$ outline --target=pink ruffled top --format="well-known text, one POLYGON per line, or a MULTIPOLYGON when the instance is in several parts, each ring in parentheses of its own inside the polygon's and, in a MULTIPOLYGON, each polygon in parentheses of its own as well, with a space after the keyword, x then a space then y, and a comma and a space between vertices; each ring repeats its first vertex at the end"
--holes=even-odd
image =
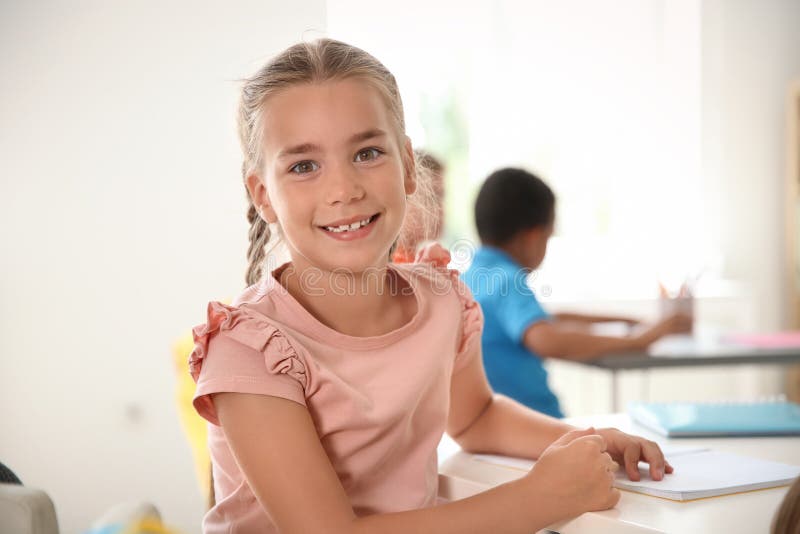
POLYGON ((413 289, 418 309, 412 320, 398 329, 378 337, 356 337, 344 335, 320 323, 274 279, 286 264, 248 289, 229 306, 216 302, 209 303, 207 323, 194 328, 195 349, 190 358, 190 371, 197 385, 193 406, 208 422, 216 504, 203 518, 204 533, 278 532, 250 489, 231 452, 216 415, 212 395, 224 391, 278 396, 307 407, 316 425, 318 436, 358 516, 420 508, 435 504, 437 493, 437 447, 446 426, 451 376, 480 354, 481 311, 469 291, 453 271, 432 270, 428 265, 390 265, 390 272, 405 279, 413 289))

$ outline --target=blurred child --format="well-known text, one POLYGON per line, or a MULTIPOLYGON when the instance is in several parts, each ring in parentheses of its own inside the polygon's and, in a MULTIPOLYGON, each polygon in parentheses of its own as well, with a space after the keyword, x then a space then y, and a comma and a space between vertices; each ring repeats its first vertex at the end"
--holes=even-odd
POLYGON ((397 245, 391 260, 398 263, 409 263, 414 261, 419 247, 427 241, 434 241, 440 239, 444 223, 444 166, 441 161, 431 154, 419 149, 414 149, 417 164, 428 171, 430 176, 430 194, 426 195, 427 205, 417 202, 409 205, 397 245))
POLYGON ((475 221, 482 245, 477 251, 470 267, 463 278, 482 307, 485 322, 482 343, 487 378, 494 391, 508 395, 529 407, 555 417, 564 417, 558 400, 548 386, 547 373, 542 364, 542 358, 558 358, 578 361, 591 359, 609 353, 644 349, 654 341, 666 334, 688 331, 692 321, 684 315, 672 315, 636 335, 625 337, 601 336, 575 330, 574 325, 610 321, 622 321, 636 325, 636 320, 620 317, 573 314, 547 314, 527 284, 527 275, 542 263, 555 220, 555 196, 549 187, 537 177, 521 169, 505 168, 490 175, 481 187, 475 203, 475 221))
POLYGON ((442 534, 472 532, 530 533, 567 517, 614 506, 620 497, 612 482, 619 461, 631 478, 639 479, 638 461, 649 461, 651 476, 658 480, 671 471, 656 443, 612 429, 577 429, 493 393, 485 380, 480 349, 482 318, 479 306, 455 273, 425 265, 389 264, 389 252, 397 239, 409 202, 427 179, 425 169, 417 166, 405 129, 402 103, 394 77, 377 59, 357 48, 328 38, 289 47, 243 83, 238 119, 248 199, 249 238, 247 288, 230 305, 209 302, 207 323, 195 328, 190 371, 197 384, 193 406, 207 420, 216 502, 202 522, 205 533, 255 532, 284 534, 322 532, 333 534, 434 532, 442 534), (463 449, 539 459, 533 469, 523 477, 462 501, 438 503, 437 446, 445 429, 463 449), (291 259, 274 270, 264 270, 273 238, 282 239, 291 259))

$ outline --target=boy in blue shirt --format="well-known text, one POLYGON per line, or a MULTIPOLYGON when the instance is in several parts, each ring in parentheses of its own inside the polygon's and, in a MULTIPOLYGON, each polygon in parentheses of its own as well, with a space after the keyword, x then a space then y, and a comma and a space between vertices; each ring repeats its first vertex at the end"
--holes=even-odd
POLYGON ((526 282, 529 273, 540 265, 544 258, 555 218, 555 197, 551 189, 539 178, 521 169, 507 168, 492 173, 481 187, 475 206, 475 221, 482 244, 463 277, 481 306, 485 320, 482 342, 485 370, 492 388, 536 410, 555 417, 564 417, 557 398, 549 388, 542 358, 560 358, 570 360, 587 360, 609 353, 644 349, 664 334, 689 331, 692 319, 684 315, 670 316, 635 336, 619 337, 593 335, 569 328, 569 324, 620 321, 635 324, 639 322, 628 318, 574 314, 547 314, 526 282))

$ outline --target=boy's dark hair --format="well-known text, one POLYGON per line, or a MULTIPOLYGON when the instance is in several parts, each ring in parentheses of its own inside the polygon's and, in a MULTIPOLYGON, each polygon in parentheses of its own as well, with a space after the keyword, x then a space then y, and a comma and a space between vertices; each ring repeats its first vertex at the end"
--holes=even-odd
POLYGON ((505 168, 493 172, 482 185, 475 203, 475 218, 478 234, 482 242, 491 245, 504 245, 520 231, 551 224, 554 218, 555 196, 552 190, 538 177, 522 169, 514 168, 505 168))

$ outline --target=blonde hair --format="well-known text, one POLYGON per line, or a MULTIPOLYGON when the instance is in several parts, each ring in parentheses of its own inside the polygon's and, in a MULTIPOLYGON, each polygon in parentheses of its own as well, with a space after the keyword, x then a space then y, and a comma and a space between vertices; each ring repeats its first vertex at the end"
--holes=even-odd
POLYGON ((772 534, 800 534, 800 478, 798 478, 789 489, 774 517, 771 530, 772 534))
MULTIPOLYGON (((298 43, 285 50, 244 81, 242 88, 237 119, 239 136, 244 158, 242 169, 242 178, 255 174, 260 174, 264 164, 262 151, 263 129, 262 116, 264 104, 269 97, 281 91, 298 84, 318 83, 356 77, 370 84, 378 91, 386 105, 401 149, 405 170, 416 173, 417 191, 407 199, 420 207, 419 212, 429 215, 435 213, 435 202, 430 183, 429 170, 418 165, 410 171, 411 163, 404 149, 405 127, 403 106, 395 78, 387 68, 375 58, 363 50, 339 41, 325 38, 309 42, 298 43)), ((261 279, 271 236, 269 225, 259 215, 248 192, 247 220, 250 224, 247 258, 246 284, 252 285, 261 279)))

